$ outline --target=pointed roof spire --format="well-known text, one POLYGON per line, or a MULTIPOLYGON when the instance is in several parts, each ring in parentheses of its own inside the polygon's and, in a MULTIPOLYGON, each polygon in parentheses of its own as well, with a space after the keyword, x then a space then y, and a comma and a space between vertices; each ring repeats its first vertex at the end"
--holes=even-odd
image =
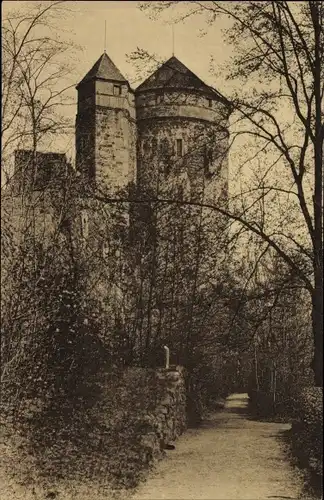
POLYGON ((106 53, 106 21, 105 19, 105 23, 104 38, 104 53, 106 53))
POLYGON ((163 89, 163 88, 176 89, 183 89, 203 91, 205 94, 209 94, 211 98, 217 98, 222 100, 223 96, 211 87, 206 84, 190 70, 176 57, 173 56, 163 64, 136 89, 136 93, 141 91, 163 89))
POLYGON ((91 80, 96 79, 110 80, 120 82, 127 82, 126 78, 122 74, 107 54, 105 49, 104 52, 85 76, 79 83, 76 88, 78 88, 80 84, 84 83, 91 80))

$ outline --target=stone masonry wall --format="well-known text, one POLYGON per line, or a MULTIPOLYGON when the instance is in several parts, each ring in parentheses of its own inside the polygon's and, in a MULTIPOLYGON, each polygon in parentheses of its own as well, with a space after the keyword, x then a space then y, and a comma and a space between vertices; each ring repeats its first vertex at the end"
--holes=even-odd
POLYGON ((227 194, 228 176, 228 162, 226 152, 228 139, 226 134, 220 130, 219 124, 206 121, 202 121, 179 117, 170 117, 166 119, 143 120, 138 123, 138 170, 137 183, 142 192, 160 196, 168 191, 168 186, 173 186, 177 177, 177 186, 181 183, 180 179, 186 179, 185 196, 190 199, 199 199, 204 191, 204 200, 214 203, 219 196, 227 194), (177 155, 177 139, 182 141, 183 152, 181 156, 177 155))
POLYGON ((156 397, 155 401, 154 408, 141 419, 140 426, 140 437, 142 461, 148 463, 161 457, 166 446, 177 439, 183 433, 186 428, 187 423, 186 408, 186 395, 185 372, 182 367, 177 366, 166 369, 159 369, 156 371, 155 384, 155 393, 156 397))
POLYGON ((96 107, 96 147, 95 151, 96 177, 100 186, 108 187, 114 192, 126 187, 129 182, 134 182, 135 170, 136 132, 135 123, 129 116, 127 110, 116 108, 96 107))
POLYGON ((96 179, 95 180, 98 187, 113 192, 123 189, 135 181, 136 169, 136 138, 135 105, 133 92, 126 83, 119 83, 115 85, 113 82, 97 80, 93 83, 83 84, 78 90, 78 109, 76 121, 76 163, 77 169, 85 174, 85 181, 96 179))
POLYGON ((110 188, 114 192, 126 187, 129 183, 135 181, 136 161, 136 134, 135 111, 135 100, 134 95, 128 85, 124 84, 117 85, 120 95, 114 95, 114 89, 115 85, 111 82, 97 80, 96 83, 96 97, 95 101, 96 111, 95 125, 96 127, 95 150, 95 164, 97 181, 101 182, 103 187, 110 188))

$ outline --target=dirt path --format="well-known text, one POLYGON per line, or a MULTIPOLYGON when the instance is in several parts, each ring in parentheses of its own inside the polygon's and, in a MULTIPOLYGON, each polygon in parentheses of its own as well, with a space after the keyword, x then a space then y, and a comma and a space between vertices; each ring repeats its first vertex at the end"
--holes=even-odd
POLYGON ((281 433, 290 427, 286 424, 272 423, 250 420, 247 412, 248 398, 247 394, 234 394, 227 399, 224 410, 211 416, 199 430, 190 430, 180 437, 176 444, 176 449, 168 452, 168 456, 158 464, 156 469, 144 484, 139 487, 131 500, 158 500, 162 499, 183 500, 257 500, 304 499, 302 479, 296 470, 291 467, 284 453, 283 446, 279 438, 281 433))

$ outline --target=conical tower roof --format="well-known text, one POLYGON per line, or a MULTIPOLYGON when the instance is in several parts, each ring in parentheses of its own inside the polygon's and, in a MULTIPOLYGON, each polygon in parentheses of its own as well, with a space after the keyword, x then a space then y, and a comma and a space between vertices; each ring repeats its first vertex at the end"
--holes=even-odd
POLYGON ((164 88, 173 89, 188 89, 199 90, 210 95, 212 97, 222 98, 221 94, 216 91, 206 84, 199 78, 180 61, 174 56, 173 56, 163 64, 136 89, 136 93, 148 90, 155 90, 164 88))
POLYGON ((127 82, 126 78, 122 74, 107 54, 104 52, 85 76, 79 83, 77 87, 81 84, 93 79, 97 79, 110 80, 120 82, 127 82))

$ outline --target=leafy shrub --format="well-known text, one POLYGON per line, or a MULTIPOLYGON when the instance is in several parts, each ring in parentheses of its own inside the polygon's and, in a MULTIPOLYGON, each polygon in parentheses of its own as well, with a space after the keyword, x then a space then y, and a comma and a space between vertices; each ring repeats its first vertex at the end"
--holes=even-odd
POLYGON ((322 476, 323 472, 323 456, 322 452, 323 448, 323 392, 322 388, 314 387, 310 387, 300 392, 296 397, 294 401, 294 419, 292 429, 292 446, 294 454, 299 458, 300 462, 303 466, 308 467, 316 474, 322 476))
MULTIPOLYGON (((140 480, 151 463, 150 448, 143 447, 142 436, 148 432, 150 426, 147 417, 154 409, 157 401, 161 395, 156 385, 156 379, 154 370, 135 368, 124 369, 114 368, 97 379, 99 397, 94 398, 91 402, 81 394, 69 400, 64 393, 61 399, 55 398, 55 405, 51 405, 45 410, 33 414, 20 430, 25 437, 20 453, 35 465, 34 472, 37 483, 41 484, 44 479, 52 481, 54 485, 61 481, 94 481, 102 487, 127 488, 134 487, 140 480), (144 424, 149 424, 147 429, 142 428, 144 424)), ((30 475, 30 471, 26 469, 26 474, 30 475)))

